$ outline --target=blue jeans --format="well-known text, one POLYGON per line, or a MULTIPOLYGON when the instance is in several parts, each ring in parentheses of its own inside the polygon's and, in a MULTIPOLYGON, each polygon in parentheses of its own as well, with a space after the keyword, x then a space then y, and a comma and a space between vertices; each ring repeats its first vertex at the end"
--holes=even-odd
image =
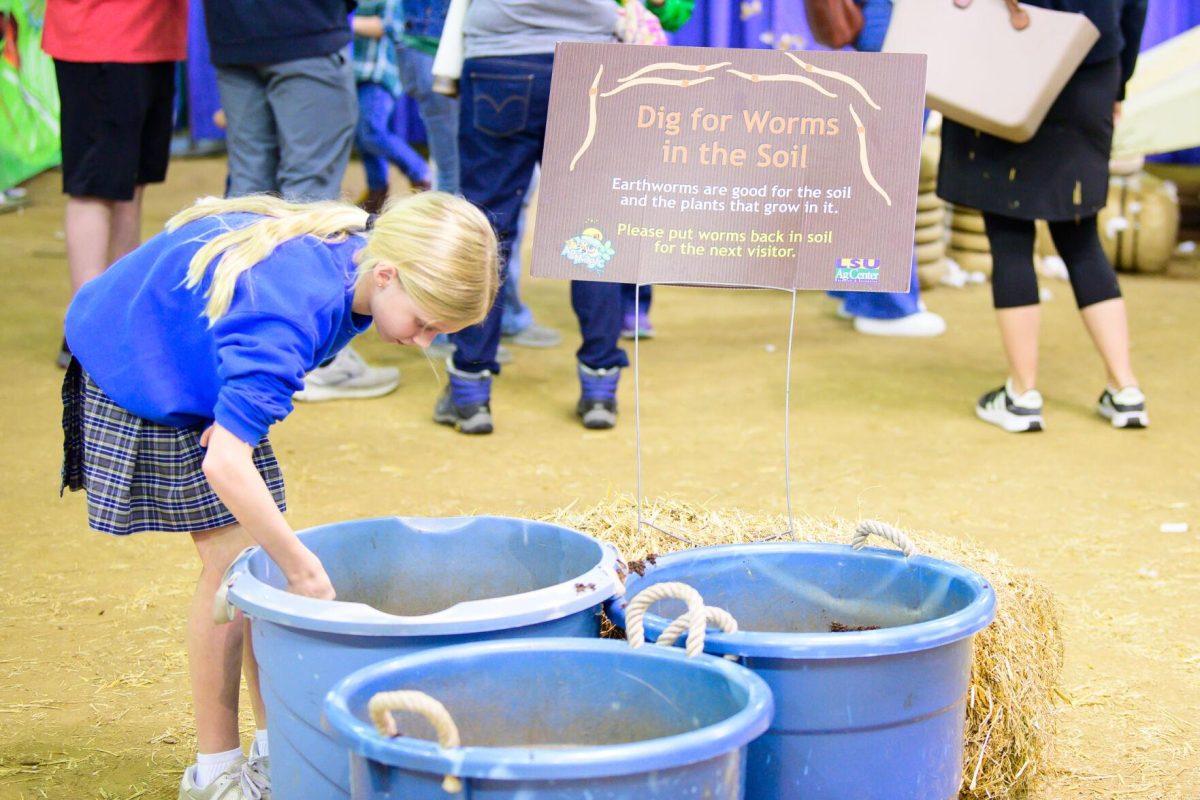
POLYGON ((425 127, 430 155, 437 166, 436 189, 455 194, 460 191, 459 180, 458 130, 459 124, 459 100, 432 91, 432 71, 434 56, 411 48, 402 48, 397 52, 401 83, 406 94, 415 100, 419 115, 425 127))
POLYGON ((645 315, 649 313, 652 301, 652 285, 646 284, 641 286, 639 292, 637 284, 622 284, 622 308, 624 314, 631 315, 638 313, 645 315))
POLYGON ((356 143, 363 161, 368 187, 372 189, 386 189, 388 184, 388 162, 394 163, 411 181, 428 181, 429 167, 421 157, 406 141, 391 130, 390 123, 397 101, 395 96, 381 84, 362 82, 357 85, 359 108, 359 117, 356 132, 356 143))
MULTIPOLYGON (((469 59, 464 63, 460 87, 460 125, 459 146, 462 195, 489 214, 500 241, 502 278, 506 278, 508 260, 515 237, 522 204, 544 144, 553 58, 552 54, 469 59)), ((578 360, 592 369, 603 369, 628 365, 627 355, 617 346, 621 326, 620 284, 604 282, 571 281, 571 304, 578 318, 583 342, 577 353, 578 360)), ((482 324, 465 329, 452 337, 457 347, 453 358, 456 369, 468 372, 501 371, 495 357, 499 343, 504 302, 498 299, 482 324)))

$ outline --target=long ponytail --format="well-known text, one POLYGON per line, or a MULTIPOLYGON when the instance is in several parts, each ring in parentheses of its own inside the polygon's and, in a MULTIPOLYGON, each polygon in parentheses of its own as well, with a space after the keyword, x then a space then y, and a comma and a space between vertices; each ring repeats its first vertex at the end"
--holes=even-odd
MULTIPOLYGON (((382 262, 396 266, 399 280, 414 302, 433 321, 456 328, 480 322, 487 314, 498 288, 498 249, 495 235, 484 214, 464 199, 440 192, 426 192, 407 197, 387 207, 370 232, 359 265, 360 274, 382 262)), ((196 252, 189 263, 184 286, 192 290, 200 285, 211 266, 212 278, 205 292, 207 302, 203 313, 211 323, 229 310, 239 276, 266 258, 282 243, 303 236, 313 236, 333 244, 365 229, 368 215, 357 207, 339 202, 293 203, 268 195, 252 195, 236 198, 202 198, 167 221, 168 232, 200 218, 231 213, 252 213, 263 218, 213 237, 196 252)))

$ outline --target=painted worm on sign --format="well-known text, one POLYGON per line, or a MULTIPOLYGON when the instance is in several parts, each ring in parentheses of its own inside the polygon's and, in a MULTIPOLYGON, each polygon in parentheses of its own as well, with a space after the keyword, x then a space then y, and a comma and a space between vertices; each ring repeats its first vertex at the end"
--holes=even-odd
POLYGON ((624 83, 649 72, 668 70, 688 71, 701 73, 728 66, 733 62, 724 62, 708 65, 691 65, 674 62, 661 62, 645 66, 630 75, 616 79, 620 83, 624 83))
POLYGON ((868 160, 866 140, 866 130, 852 104, 848 107, 854 119, 859 140, 859 152, 860 162, 865 178, 874 189, 883 196, 889 207, 893 204, 887 193, 876 180, 871 171, 868 160))
POLYGON ((705 77, 692 80, 686 79, 675 80, 651 77, 641 77, 627 82, 599 96, 604 97, 609 97, 630 88, 641 85, 654 85, 673 86, 685 88, 715 80, 711 77, 705 77))
POLYGON ((728 72, 751 82, 778 82, 782 81, 802 83, 815 89, 827 97, 836 98, 837 96, 814 81, 802 76, 787 74, 751 74, 729 68, 728 72))
POLYGON ((881 110, 880 106, 876 104, 859 82, 845 74, 816 67, 789 53, 784 54, 791 59, 807 72, 818 74, 846 83, 856 90, 874 109, 881 110))
POLYGON ((574 171, 578 161, 590 146, 595 136, 597 121, 597 105, 598 87, 604 68, 601 64, 588 92, 589 100, 589 121, 588 130, 583 143, 571 162, 569 171, 574 171))

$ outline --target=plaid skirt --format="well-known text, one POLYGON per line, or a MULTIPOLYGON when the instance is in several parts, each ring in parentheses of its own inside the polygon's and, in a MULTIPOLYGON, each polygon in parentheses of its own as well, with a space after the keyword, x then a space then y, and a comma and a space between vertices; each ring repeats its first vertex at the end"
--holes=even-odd
MULTIPOLYGON (((62 387, 64 446, 61 490, 86 490, 90 528, 111 534, 124 535, 146 531, 197 532, 234 524, 237 520, 216 495, 201 470, 205 451, 199 444, 203 427, 178 428, 157 424, 134 415, 112 401, 86 374, 75 359, 71 362, 62 387)), ((281 511, 286 510, 283 477, 269 441, 264 439, 253 452, 253 461, 281 511)))

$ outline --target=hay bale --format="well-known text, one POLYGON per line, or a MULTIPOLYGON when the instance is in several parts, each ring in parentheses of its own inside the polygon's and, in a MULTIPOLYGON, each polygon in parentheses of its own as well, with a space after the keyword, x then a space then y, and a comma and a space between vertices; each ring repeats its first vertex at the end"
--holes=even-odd
POLYGON ((938 286, 947 275, 949 271, 948 264, 944 257, 927 264, 918 264, 917 271, 919 287, 924 291, 930 290, 938 286))
POLYGON ((917 208, 918 212, 923 212, 943 209, 945 204, 934 192, 922 192, 918 194, 917 203, 917 208))
MULTIPOLYGON (((1022 797, 1045 767, 1053 737, 1053 709, 1062 667, 1063 653, 1058 604, 1049 590, 1030 575, 973 544, 928 532, 912 537, 923 553, 974 569, 991 583, 997 594, 997 615, 993 624, 976 635, 971 685, 967 697, 966 749, 961 800, 993 800, 1022 797)), ((753 542, 778 536, 788 528, 785 517, 747 513, 737 509, 714 509, 663 499, 643 503, 643 522, 688 538, 695 546, 753 542)), ((644 524, 638 531, 635 503, 629 496, 617 496, 590 507, 567 507, 543 518, 613 543, 628 561, 689 546, 644 524)), ((847 543, 855 525, 846 520, 823 520, 797 517, 797 540, 847 543)))
POLYGON ((962 207, 955 207, 952 216, 952 228, 956 230, 973 233, 985 233, 985 224, 981 213, 973 209, 962 207))
POLYGON ((942 239, 938 239, 932 242, 918 245, 914 248, 916 258, 919 264, 926 264, 931 263, 944 257, 946 253, 946 244, 942 239))
POLYGON ((959 250, 964 250, 981 253, 990 253, 990 243, 986 234, 982 233, 975 233, 957 230, 952 230, 950 240, 950 247, 959 250))
POLYGON ((943 207, 938 207, 930 210, 917 212, 915 220, 915 227, 925 227, 936 224, 940 225, 945 223, 945 211, 943 207))
POLYGON ((915 229, 914 243, 919 244, 926 244, 931 242, 940 241, 945 238, 945 229, 943 225, 939 224, 920 226, 915 229))
POLYGON ((937 136, 925 135, 922 140, 921 153, 921 159, 919 171, 919 180, 923 183, 936 183, 941 147, 941 139, 937 136))
POLYGON ((993 264, 991 252, 986 253, 950 248, 947 255, 968 272, 981 272, 990 279, 992 274, 993 264))

